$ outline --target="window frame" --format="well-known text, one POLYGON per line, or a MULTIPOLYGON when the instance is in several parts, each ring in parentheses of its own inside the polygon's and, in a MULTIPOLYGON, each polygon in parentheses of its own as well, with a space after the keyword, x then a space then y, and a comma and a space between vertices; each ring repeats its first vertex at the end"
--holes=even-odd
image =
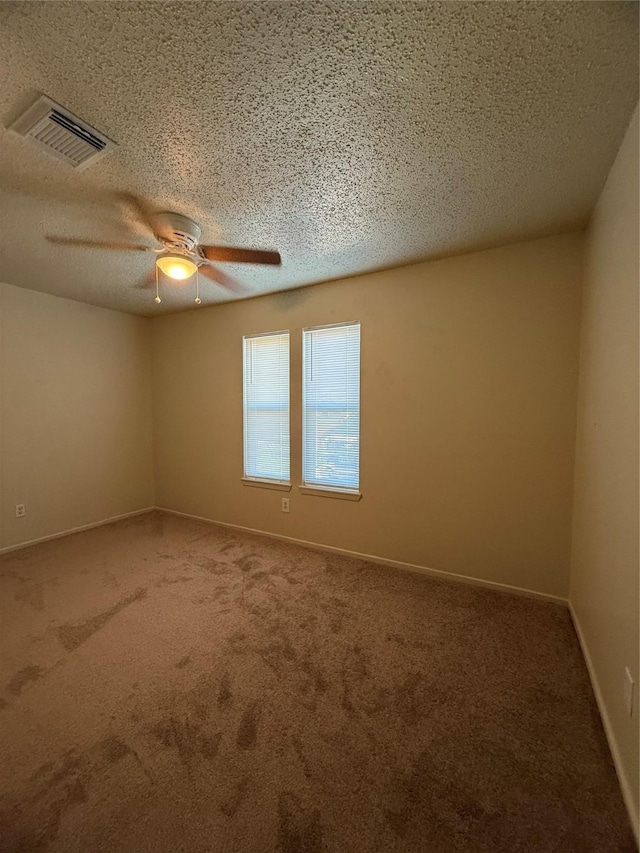
POLYGON ((291 332, 287 329, 278 330, 242 336, 242 433, 243 455, 243 475, 240 481, 245 485, 255 487, 287 491, 291 491, 291 332), (246 345, 248 341, 262 338, 275 337, 287 335, 288 407, 287 427, 288 431, 289 475, 288 479, 255 476, 247 473, 247 360, 246 345))
POLYGON ((301 493, 321 497, 328 497, 354 501, 358 501, 362 498, 361 487, 361 473, 360 469, 361 455, 361 384, 362 362, 361 356, 362 350, 362 323, 358 320, 352 320, 343 322, 304 327, 301 336, 302 355, 301 386, 301 438, 302 442, 301 465, 301 483, 298 488, 301 493), (305 481, 305 460, 307 439, 305 425, 306 401, 306 358, 305 335, 310 332, 354 326, 359 326, 358 355, 358 459, 358 485, 352 488, 337 484, 322 484, 305 481))

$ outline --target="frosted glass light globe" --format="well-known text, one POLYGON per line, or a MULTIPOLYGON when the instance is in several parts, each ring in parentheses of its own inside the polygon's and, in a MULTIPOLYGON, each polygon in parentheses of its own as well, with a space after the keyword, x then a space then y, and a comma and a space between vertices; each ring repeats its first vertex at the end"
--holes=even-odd
POLYGON ((193 261, 186 257, 179 255, 168 254, 158 257, 156 262, 159 269, 166 275, 174 280, 184 280, 190 277, 196 272, 197 266, 193 261))

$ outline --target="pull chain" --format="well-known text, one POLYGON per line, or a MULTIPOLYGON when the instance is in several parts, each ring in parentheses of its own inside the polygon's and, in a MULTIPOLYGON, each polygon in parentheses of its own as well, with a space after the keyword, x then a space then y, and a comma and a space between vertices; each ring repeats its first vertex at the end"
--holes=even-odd
POLYGON ((199 296, 199 269, 200 268, 196 267, 196 296, 195 300, 194 300, 197 305, 201 305, 201 300, 199 296))
POLYGON ((162 301, 159 295, 159 280, 158 267, 156 263, 155 267, 156 289, 156 296, 154 301, 158 304, 162 301))

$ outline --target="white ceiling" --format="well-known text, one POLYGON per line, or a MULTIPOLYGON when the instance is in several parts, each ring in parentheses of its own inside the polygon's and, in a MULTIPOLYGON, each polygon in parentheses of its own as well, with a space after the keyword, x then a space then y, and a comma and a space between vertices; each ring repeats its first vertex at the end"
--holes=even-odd
MULTIPOLYGON (((284 259, 281 269, 228 264, 223 268, 244 283, 246 295, 266 293, 409 261, 507 242, 584 225, 596 200, 637 100, 638 6, 635 2, 317 2, 6 2, 0 3, 0 281, 148 316, 193 306, 192 285, 165 287, 163 305, 155 306, 152 293, 134 286, 153 265, 153 255, 52 246, 44 234, 123 240, 134 233, 114 194, 123 190, 139 194, 157 208, 184 212, 202 224, 204 242, 279 249, 284 259), (80 174, 5 128, 43 92, 117 142, 117 149, 80 174)), ((228 292, 208 281, 202 285, 203 304, 231 298, 228 292)))

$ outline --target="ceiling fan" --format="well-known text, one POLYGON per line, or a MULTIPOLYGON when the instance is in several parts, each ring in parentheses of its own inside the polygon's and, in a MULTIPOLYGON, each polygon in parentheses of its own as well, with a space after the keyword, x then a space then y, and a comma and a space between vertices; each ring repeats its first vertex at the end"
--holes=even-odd
POLYGON ((154 269, 143 280, 139 286, 150 287, 155 283, 156 291, 155 303, 160 303, 159 286, 159 271, 175 281, 184 281, 196 274, 196 304, 201 304, 199 293, 199 273, 227 289, 238 292, 239 285, 212 262, 232 262, 275 265, 281 265, 280 253, 273 251, 223 246, 200 245, 201 229, 197 223, 185 216, 172 212, 155 212, 136 196, 128 193, 123 193, 118 197, 129 206, 140 223, 161 245, 157 247, 125 243, 78 239, 47 235, 47 240, 55 244, 107 249, 152 252, 157 255, 154 269))

